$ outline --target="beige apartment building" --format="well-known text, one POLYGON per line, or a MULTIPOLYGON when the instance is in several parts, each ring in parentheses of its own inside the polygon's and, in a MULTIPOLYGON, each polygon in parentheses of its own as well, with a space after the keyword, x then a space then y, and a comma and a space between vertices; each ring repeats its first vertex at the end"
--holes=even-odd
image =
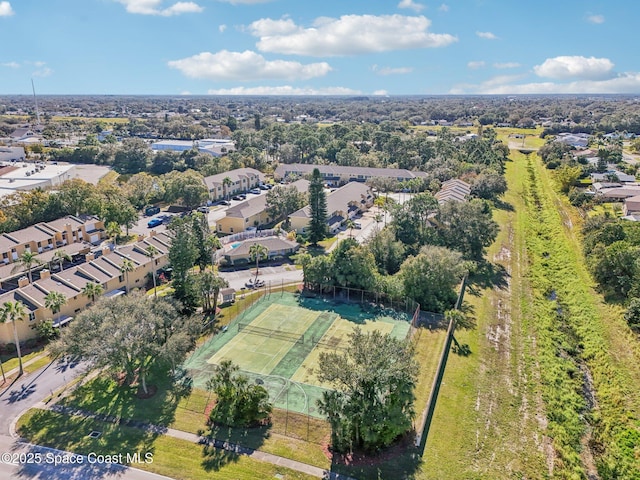
POLYGON ((237 194, 245 192, 260 185, 264 180, 264 175, 256 169, 250 168, 242 168, 238 169, 206 177, 203 179, 209 191, 209 197, 211 201, 217 201, 225 199, 237 194), (225 182, 226 177, 229 181, 225 182))
MULTIPOLYGON (((87 262, 53 274, 47 270, 41 270, 39 280, 30 283, 26 276, 19 278, 18 288, 0 295, 0 303, 20 301, 26 306, 27 316, 16 324, 20 341, 36 337, 36 333, 31 327, 38 322, 52 318, 55 326, 59 327, 68 322, 91 303, 91 299, 81 293, 87 283, 92 282, 101 284, 106 296, 117 296, 133 289, 144 287, 147 275, 162 268, 167 265, 171 237, 165 233, 157 234, 153 230, 148 237, 134 244, 118 247, 114 251, 104 246, 97 257, 93 252, 86 255, 87 262), (67 301, 55 315, 45 306, 47 294, 53 291, 62 293, 67 301), (134 266, 134 270, 125 275, 121 269, 125 259, 130 259, 134 266), (149 245, 153 245, 160 252, 153 260, 145 253, 149 245)), ((0 324, 0 343, 13 343, 13 325, 9 323, 0 324)))

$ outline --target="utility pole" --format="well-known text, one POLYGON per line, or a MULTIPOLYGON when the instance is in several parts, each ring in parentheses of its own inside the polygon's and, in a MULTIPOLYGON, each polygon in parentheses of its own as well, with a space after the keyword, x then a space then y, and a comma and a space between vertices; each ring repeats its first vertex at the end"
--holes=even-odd
POLYGON ((36 125, 40 125, 40 117, 38 105, 37 101, 37 97, 35 92, 35 88, 34 84, 33 79, 31 79, 33 95, 34 97, 36 113, 36 125))

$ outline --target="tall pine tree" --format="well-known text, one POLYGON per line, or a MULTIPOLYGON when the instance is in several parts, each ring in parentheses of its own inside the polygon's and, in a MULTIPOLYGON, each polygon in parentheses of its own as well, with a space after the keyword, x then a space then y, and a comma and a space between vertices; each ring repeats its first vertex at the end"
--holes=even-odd
POLYGON ((309 189, 309 197, 311 216, 309 227, 309 239, 311 243, 315 245, 326 237, 327 229, 327 208, 326 195, 323 188, 323 180, 319 170, 315 168, 312 173, 309 189))

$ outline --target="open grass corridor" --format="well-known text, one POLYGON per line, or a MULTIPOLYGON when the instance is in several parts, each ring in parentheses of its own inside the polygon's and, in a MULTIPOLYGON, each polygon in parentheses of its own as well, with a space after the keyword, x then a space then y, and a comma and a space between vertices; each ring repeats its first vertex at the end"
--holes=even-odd
POLYGON ((590 279, 580 245, 580 215, 556 193, 551 172, 545 170, 535 153, 525 155, 514 150, 506 173, 509 189, 494 217, 501 227, 500 235, 488 252, 488 259, 495 263, 493 282, 485 287, 480 281, 476 293, 466 296, 477 320, 476 329, 457 332, 456 337, 461 344, 468 344, 472 353, 468 357, 452 355, 447 368, 425 456, 424 478, 569 478, 640 479, 640 361, 640 345, 624 323, 621 307, 606 305, 590 279))

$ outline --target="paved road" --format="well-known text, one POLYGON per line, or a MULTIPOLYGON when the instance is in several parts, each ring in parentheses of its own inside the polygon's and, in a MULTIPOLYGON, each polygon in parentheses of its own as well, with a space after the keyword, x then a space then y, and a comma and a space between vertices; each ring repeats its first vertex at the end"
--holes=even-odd
MULTIPOLYGON (((273 267, 267 266, 259 268, 259 279, 263 280, 268 285, 270 281, 274 287, 284 284, 295 282, 301 282, 303 278, 303 274, 302 270, 298 270, 291 265, 273 267)), ((241 289, 250 278, 255 278, 255 268, 249 269, 232 272, 222 272, 219 274, 229 282, 229 286, 237 290, 241 289)))

